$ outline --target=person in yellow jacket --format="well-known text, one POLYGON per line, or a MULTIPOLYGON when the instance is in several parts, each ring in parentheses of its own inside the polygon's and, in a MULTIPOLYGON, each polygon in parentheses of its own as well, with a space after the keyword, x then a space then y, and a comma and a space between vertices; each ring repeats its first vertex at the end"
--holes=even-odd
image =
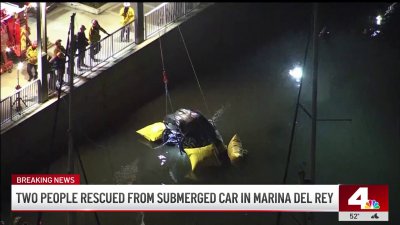
POLYGON ((124 26, 121 30, 121 42, 124 41, 129 41, 130 34, 130 30, 132 26, 132 23, 130 22, 134 21, 135 17, 134 11, 132 7, 130 7, 130 3, 129 2, 125 2, 123 7, 120 10, 120 14, 118 14, 122 17, 120 23, 121 21, 122 26, 124 26))
POLYGON ((90 55, 91 59, 95 60, 93 56, 100 52, 101 47, 100 40, 101 39, 100 32, 101 31, 107 34, 108 35, 110 35, 105 29, 101 27, 97 20, 92 20, 92 25, 89 31, 90 52, 90 55))
POLYGON ((27 49, 26 55, 28 63, 27 66, 27 71, 29 75, 29 81, 31 81, 33 79, 37 79, 38 74, 37 69, 37 60, 38 54, 37 43, 38 42, 34 41, 31 46, 27 49), (32 73, 32 69, 34 69, 34 74, 32 73))

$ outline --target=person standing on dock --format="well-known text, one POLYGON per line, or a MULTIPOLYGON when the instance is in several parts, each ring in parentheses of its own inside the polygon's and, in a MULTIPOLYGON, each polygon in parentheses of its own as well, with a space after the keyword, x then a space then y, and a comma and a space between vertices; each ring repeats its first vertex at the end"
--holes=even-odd
POLYGON ((78 56, 78 60, 77 64, 78 70, 81 70, 81 66, 86 66, 86 67, 88 66, 84 64, 85 51, 87 46, 89 45, 88 40, 85 34, 86 27, 83 24, 80 28, 80 32, 78 32, 77 37, 77 42, 78 56))
POLYGON ((92 26, 90 29, 89 33, 90 49, 90 55, 91 59, 96 61, 95 57, 93 56, 99 53, 101 48, 100 39, 101 39, 100 32, 101 31, 107 34, 108 35, 110 35, 106 30, 101 27, 97 20, 92 20, 92 26))
POLYGON ((133 22, 135 18, 135 16, 133 8, 131 7, 129 2, 124 2, 124 7, 120 8, 121 23, 123 26, 123 28, 121 30, 121 42, 124 41, 129 41, 130 34, 130 30, 132 25, 131 22, 133 22))

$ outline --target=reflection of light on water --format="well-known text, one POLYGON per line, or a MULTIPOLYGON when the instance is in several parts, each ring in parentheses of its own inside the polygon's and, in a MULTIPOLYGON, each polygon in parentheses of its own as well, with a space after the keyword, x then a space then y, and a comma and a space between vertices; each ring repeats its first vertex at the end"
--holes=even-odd
POLYGON ((300 79, 302 76, 302 68, 298 66, 297 65, 294 69, 290 70, 289 69, 289 73, 294 79, 295 77, 296 81, 300 81, 300 79))
POLYGON ((135 182, 136 182, 137 178, 138 168, 139 159, 135 159, 134 161, 129 164, 125 165, 126 166, 121 166, 121 169, 114 174, 114 177, 117 184, 131 184, 135 182))
POLYGON ((377 25, 381 25, 382 20, 382 16, 380 15, 379 14, 376 18, 376 23, 377 25))
POLYGON ((378 30, 374 31, 374 33, 370 36, 374 37, 377 36, 380 32, 380 30, 378 30))
POLYGON ((162 166, 166 163, 167 159, 167 157, 163 155, 158 155, 158 157, 160 160, 160 165, 162 166))
POLYGON ((300 85, 299 83, 301 79, 303 74, 302 73, 302 67, 298 66, 295 66, 293 69, 289 70, 289 75, 293 77, 296 81, 297 83, 297 87, 301 86, 300 85))
POLYGON ((172 170, 170 169, 168 173, 169 173, 169 175, 174 182, 174 183, 178 183, 178 180, 172 170))
POLYGON ((159 162, 161 167, 159 168, 164 168, 168 170, 167 175, 170 179, 171 180, 166 182, 168 183, 172 182, 175 183, 179 183, 182 178, 189 172, 190 166, 190 161, 188 167, 188 158, 186 154, 185 153, 181 154, 178 148, 174 146, 164 146, 156 151, 158 151, 158 152, 156 157, 160 160, 159 162))
POLYGON ((140 212, 137 218, 137 221, 141 223, 138 225, 145 225, 144 219, 145 215, 143 212, 140 212))
POLYGON ((389 14, 393 13, 394 7, 397 3, 396 1, 395 3, 391 4, 386 11, 384 15, 385 16, 389 15, 389 14))
POLYGON ((229 107, 230 107, 230 106, 229 102, 227 105, 223 105, 221 108, 216 111, 212 117, 210 122, 214 125, 218 122, 219 118, 223 115, 224 111, 229 107))

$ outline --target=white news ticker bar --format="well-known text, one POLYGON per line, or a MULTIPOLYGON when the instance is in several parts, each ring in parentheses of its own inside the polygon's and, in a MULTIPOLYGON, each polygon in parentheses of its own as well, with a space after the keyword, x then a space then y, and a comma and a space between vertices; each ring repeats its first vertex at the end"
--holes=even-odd
MULTIPOLYGON (((338 195, 339 189, 339 185, 12 185, 12 211, 33 211, 37 210, 50 211, 66 211, 70 210, 79 211, 97 210, 102 211, 182 211, 230 211, 288 211, 331 212, 337 212, 339 199, 338 195), (78 197, 78 203, 56 203, 40 202, 41 194, 53 192, 64 193, 71 195, 76 192, 79 197, 83 193, 122 193, 126 196, 130 193, 154 193, 154 203, 144 202, 146 203, 129 203, 125 197, 125 202, 119 203, 82 203, 78 197), (157 203, 159 193, 189 193, 215 193, 216 199, 216 203, 157 203), (291 199, 291 203, 254 203, 254 193, 289 193, 291 199), (37 203, 29 203, 17 202, 17 193, 37 193, 38 199, 37 203), (238 193, 238 203, 220 203, 218 199, 227 200, 227 195, 221 195, 221 193, 238 193), (316 193, 331 193, 331 202, 327 201, 324 203, 316 203, 316 193), (295 193, 303 193, 303 200, 308 200, 313 203, 293 203, 295 193), (251 197, 250 203, 241 203, 241 193, 250 193, 251 197)), ((328 200, 327 194, 324 194, 326 200, 328 200)))
POLYGON ((389 221, 389 213, 387 212, 378 212, 374 211, 376 212, 339 212, 339 221, 389 221))

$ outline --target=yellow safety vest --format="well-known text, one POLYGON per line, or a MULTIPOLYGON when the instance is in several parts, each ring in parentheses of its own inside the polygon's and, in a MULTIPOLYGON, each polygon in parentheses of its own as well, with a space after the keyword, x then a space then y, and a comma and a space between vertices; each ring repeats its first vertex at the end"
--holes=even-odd
POLYGON ((134 13, 134 11, 132 7, 129 7, 127 12, 125 16, 123 16, 124 10, 125 7, 121 8, 120 12, 120 16, 122 16, 122 17, 121 21, 120 21, 123 26, 133 21, 135 16, 134 13))
POLYGON ((26 54, 26 58, 27 56, 28 63, 32 64, 37 65, 37 64, 38 49, 33 49, 32 46, 30 46, 27 51, 26 54))

